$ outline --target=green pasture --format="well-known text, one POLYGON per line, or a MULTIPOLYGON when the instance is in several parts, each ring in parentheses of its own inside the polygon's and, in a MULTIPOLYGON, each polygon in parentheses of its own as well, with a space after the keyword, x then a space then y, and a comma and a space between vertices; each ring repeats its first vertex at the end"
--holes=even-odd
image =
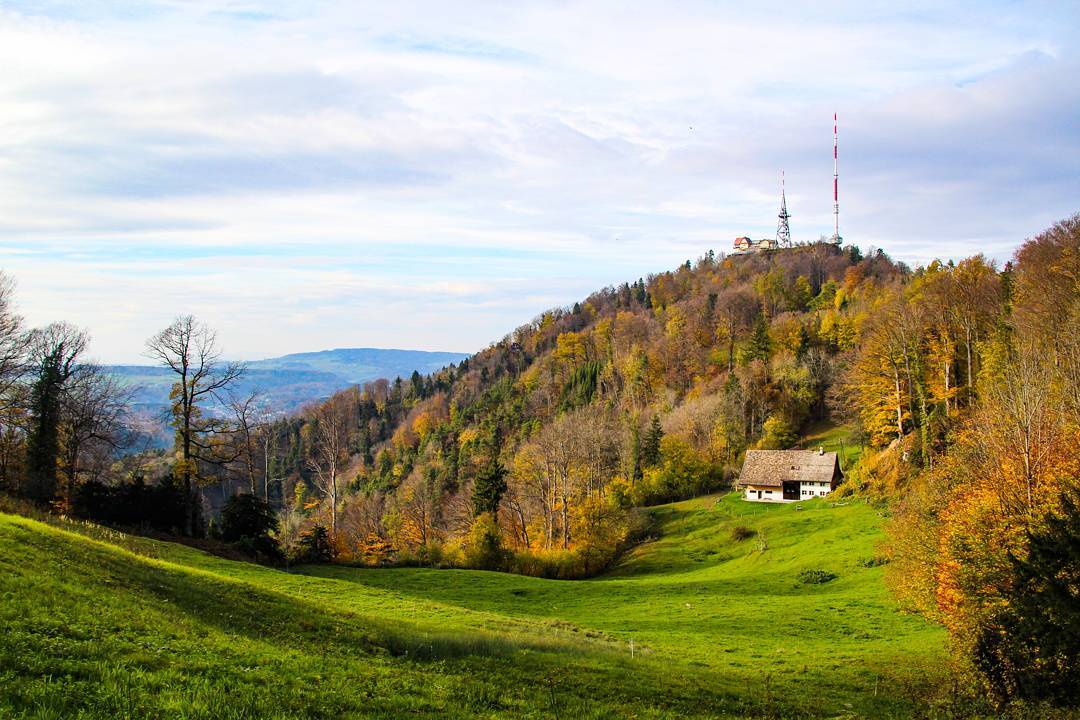
POLYGON ((290 573, 218 558, 184 546, 127 535, 90 525, 58 521, 48 524, 12 515, 0 515, 0 717, 50 718, 629 717, 908 717, 919 694, 940 680, 944 634, 923 620, 899 612, 884 586, 878 552, 882 519, 878 509, 856 500, 844 505, 820 499, 786 506, 748 503, 728 494, 652 508, 658 537, 638 547, 607 575, 588 581, 556 581, 477 571, 306 566, 290 573))

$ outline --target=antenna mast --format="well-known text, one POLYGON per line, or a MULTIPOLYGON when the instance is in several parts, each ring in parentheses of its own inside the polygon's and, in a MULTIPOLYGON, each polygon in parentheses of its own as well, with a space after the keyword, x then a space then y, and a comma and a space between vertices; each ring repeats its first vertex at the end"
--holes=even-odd
POLYGON ((834 111, 834 213, 834 234, 830 241, 839 245, 842 241, 839 231, 839 214, 838 191, 838 124, 837 115, 834 111))
POLYGON ((779 219, 776 237, 778 247, 791 247, 791 239, 789 223, 790 216, 787 210, 784 182, 784 172, 782 169, 781 174, 781 205, 778 217, 779 219))

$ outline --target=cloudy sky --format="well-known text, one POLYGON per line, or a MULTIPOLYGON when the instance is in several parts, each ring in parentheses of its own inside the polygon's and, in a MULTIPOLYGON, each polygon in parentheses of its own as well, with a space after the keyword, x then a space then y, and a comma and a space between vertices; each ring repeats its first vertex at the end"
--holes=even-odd
POLYGON ((1080 3, 859 3, 794 10, 786 3, 606 2, 285 2, 0 0, 0 266, 17 280, 19 308, 32 325, 65 318, 91 330, 94 356, 106 362, 139 361, 144 340, 180 313, 193 313, 217 329, 228 355, 247 358, 336 347, 365 346, 474 351, 549 307, 567 304, 600 287, 671 267, 710 249, 727 250, 736 234, 774 235, 779 171, 785 169, 794 240, 830 233, 832 112, 841 114, 841 231, 846 239, 914 263, 981 252, 1004 260, 1021 240, 1080 209, 1080 3))

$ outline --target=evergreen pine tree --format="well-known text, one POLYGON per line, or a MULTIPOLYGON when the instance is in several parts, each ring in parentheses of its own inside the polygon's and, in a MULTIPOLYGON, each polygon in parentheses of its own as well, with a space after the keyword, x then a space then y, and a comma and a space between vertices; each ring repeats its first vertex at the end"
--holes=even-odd
POLYGON ((649 430, 646 434, 642 443, 641 454, 641 462, 643 467, 653 467, 659 464, 661 459, 661 441, 664 433, 660 421, 659 415, 654 415, 649 430))
POLYGON ((760 359, 764 362, 768 361, 771 355, 771 340, 768 333, 768 324, 764 316, 760 315, 755 323, 754 328, 749 344, 746 355, 748 360, 760 359))

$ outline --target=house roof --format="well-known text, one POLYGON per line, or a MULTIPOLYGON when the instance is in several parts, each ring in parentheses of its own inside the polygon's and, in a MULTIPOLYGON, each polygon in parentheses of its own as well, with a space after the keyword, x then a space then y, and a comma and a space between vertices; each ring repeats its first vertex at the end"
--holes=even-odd
POLYGON ((752 485, 770 487, 781 487, 783 481, 820 482, 831 482, 835 476, 840 474, 836 452, 820 452, 816 450, 747 450, 738 485, 752 485))

